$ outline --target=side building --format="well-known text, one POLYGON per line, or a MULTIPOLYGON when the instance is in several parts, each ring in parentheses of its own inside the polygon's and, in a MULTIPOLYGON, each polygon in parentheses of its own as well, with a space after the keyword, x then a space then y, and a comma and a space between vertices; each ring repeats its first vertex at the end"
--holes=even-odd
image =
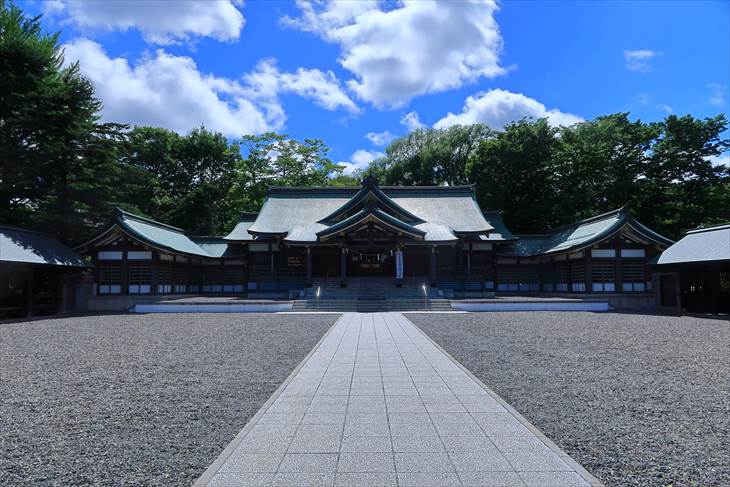
POLYGON ((110 224, 76 250, 89 257, 95 266, 87 295, 97 309, 121 308, 148 299, 157 299, 162 295, 236 295, 279 298, 295 297, 308 286, 345 287, 371 279, 374 286, 429 285, 446 297, 484 297, 497 294, 547 293, 552 295, 600 293, 631 301, 628 306, 649 307, 654 297, 651 270, 648 263, 673 243, 637 222, 625 208, 555 230, 547 235, 512 235, 498 212, 479 209, 472 186, 440 187, 413 187, 379 186, 375 179, 366 178, 360 187, 271 187, 259 214, 244 214, 228 236, 206 237, 188 235, 180 229, 119 210, 110 224))
POLYGON ((661 290, 660 295, 662 307, 673 309, 680 308, 698 312, 730 312, 730 223, 687 231, 685 236, 665 251, 659 258, 656 266, 661 275, 661 290))

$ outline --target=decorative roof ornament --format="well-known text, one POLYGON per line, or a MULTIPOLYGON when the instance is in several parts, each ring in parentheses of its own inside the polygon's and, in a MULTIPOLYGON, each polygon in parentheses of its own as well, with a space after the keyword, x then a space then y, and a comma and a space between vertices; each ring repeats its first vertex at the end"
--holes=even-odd
POLYGON ((368 175, 364 177, 361 183, 362 186, 365 187, 370 188, 374 188, 379 187, 379 182, 378 178, 374 175, 372 174, 368 174, 368 175))

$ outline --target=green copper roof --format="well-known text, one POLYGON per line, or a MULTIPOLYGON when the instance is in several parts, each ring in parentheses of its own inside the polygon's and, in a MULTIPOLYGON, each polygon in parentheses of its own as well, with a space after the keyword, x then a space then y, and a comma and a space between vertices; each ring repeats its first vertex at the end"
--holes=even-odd
POLYGON ((228 235, 224 237, 225 240, 236 241, 248 241, 253 240, 253 236, 248 231, 248 230, 257 218, 258 214, 256 213, 242 213, 239 218, 238 222, 232 231, 228 235))
POLYGON ((82 249, 104 239, 110 232, 116 228, 144 244, 167 252, 207 258, 233 257, 236 251, 229 248, 229 242, 222 237, 194 236, 189 236, 181 229, 152 220, 117 208, 115 212, 115 218, 112 224, 108 226, 85 243, 78 245, 77 249, 82 249))
POLYGON ((671 245, 672 241, 654 232, 635 220, 625 208, 616 210, 569 225, 558 228, 546 236, 518 236, 519 240, 502 254, 516 256, 531 256, 581 250, 612 236, 623 228, 628 227, 634 232, 649 240, 661 245, 667 246, 671 245))
POLYGON ((84 267, 89 266, 82 257, 68 247, 49 235, 33 231, 8 226, 0 225, 0 261, 18 263, 76 267, 84 267))
MULTIPOLYGON (((382 212, 425 233, 424 241, 455 241, 459 234, 486 234, 494 229, 483 216, 475 200, 472 187, 468 186, 450 187, 394 187, 385 186, 376 188, 387 198, 374 198, 371 202, 382 212)), ((281 236, 288 242, 296 243, 317 242, 317 234, 337 223, 328 220, 342 214, 347 217, 364 202, 350 203, 357 194, 363 195, 362 189, 355 187, 323 187, 305 188, 275 187, 270 189, 262 209, 257 219, 248 229, 251 234, 265 236, 270 235, 281 236)))
POLYGON ((724 261, 730 261, 730 223, 711 227, 692 230, 687 232, 685 236, 662 253, 657 261, 659 265, 724 261))
POLYGON ((421 239, 426 235, 426 232, 418 229, 377 208, 372 207, 360 209, 360 211, 341 221, 316 233, 320 239, 334 235, 341 231, 349 229, 371 220, 389 228, 396 232, 402 232, 413 237, 421 239))
POLYGON ((210 257, 210 254, 202 248, 189 237, 181 229, 164 224, 118 209, 117 212, 117 223, 125 230, 142 241, 152 246, 165 250, 204 257, 210 257))
POLYGON ((488 235, 482 236, 479 238, 484 241, 493 241, 497 242, 502 241, 509 241, 516 240, 515 235, 511 233, 503 221, 500 212, 496 211, 484 211, 483 214, 485 219, 492 228, 488 235))
POLYGON ((383 208, 397 219, 407 223, 424 223, 424 221, 401 206, 395 201, 383 192, 377 184, 377 180, 370 176, 364 179, 360 190, 347 202, 335 211, 318 222, 323 224, 334 223, 347 218, 368 204, 383 208))

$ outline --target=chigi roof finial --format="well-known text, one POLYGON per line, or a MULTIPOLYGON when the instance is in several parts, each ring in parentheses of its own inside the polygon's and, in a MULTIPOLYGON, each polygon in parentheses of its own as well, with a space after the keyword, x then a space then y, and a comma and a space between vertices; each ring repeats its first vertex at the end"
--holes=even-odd
POLYGON ((379 182, 377 177, 371 174, 369 174, 363 178, 362 183, 361 183, 363 187, 375 187, 379 186, 379 182))

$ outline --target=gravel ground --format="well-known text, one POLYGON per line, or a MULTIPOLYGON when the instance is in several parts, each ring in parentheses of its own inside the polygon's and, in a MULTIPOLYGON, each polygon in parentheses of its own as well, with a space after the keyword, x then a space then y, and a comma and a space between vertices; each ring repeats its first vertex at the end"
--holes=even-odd
POLYGON ((205 314, 149 314, 60 318, 0 325, 0 486, 135 485, 173 486, 190 485, 208 467, 336 320, 337 315, 205 314))
POLYGON ((409 315, 410 319, 485 383, 608 486, 730 486, 730 322, 724 320, 611 313, 547 312, 515 312, 450 315, 409 315))

